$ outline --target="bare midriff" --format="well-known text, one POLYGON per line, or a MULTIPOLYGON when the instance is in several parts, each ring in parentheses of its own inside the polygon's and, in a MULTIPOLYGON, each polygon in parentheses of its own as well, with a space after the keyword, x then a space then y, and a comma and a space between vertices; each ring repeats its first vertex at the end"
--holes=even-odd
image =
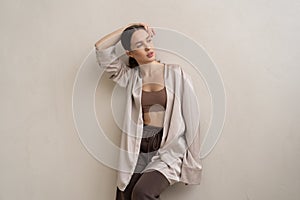
POLYGON ((144 113, 143 117, 144 121, 144 123, 145 125, 149 125, 159 127, 163 127, 164 118, 165 112, 163 111, 159 111, 161 112, 152 113, 154 112, 144 113))

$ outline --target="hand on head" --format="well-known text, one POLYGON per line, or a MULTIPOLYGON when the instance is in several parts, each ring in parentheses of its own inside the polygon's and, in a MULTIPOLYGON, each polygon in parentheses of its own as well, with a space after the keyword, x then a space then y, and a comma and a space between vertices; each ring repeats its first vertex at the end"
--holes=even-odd
POLYGON ((139 25, 143 26, 150 36, 152 37, 156 34, 153 28, 148 25, 147 23, 140 22, 138 23, 132 23, 127 26, 128 27, 134 25, 139 25))

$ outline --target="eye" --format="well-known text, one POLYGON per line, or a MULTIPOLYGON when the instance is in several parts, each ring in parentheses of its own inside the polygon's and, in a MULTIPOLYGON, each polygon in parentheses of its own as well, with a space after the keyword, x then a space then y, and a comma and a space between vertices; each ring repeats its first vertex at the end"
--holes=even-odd
POLYGON ((149 38, 147 41, 148 43, 152 41, 152 38, 149 38))

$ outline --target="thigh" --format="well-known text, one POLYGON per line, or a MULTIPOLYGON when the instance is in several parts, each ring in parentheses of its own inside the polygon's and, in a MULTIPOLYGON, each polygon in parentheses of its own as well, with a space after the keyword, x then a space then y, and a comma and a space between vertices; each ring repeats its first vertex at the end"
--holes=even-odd
POLYGON ((156 170, 152 171, 143 173, 141 177, 139 178, 134 187, 132 193, 139 194, 146 194, 146 196, 151 196, 156 198, 154 199, 158 198, 161 193, 170 185, 169 182, 164 175, 160 172, 156 170))

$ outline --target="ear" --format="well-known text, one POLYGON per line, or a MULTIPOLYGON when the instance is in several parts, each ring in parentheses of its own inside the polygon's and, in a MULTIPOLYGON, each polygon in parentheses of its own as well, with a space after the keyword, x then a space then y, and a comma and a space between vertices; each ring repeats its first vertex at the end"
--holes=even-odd
POLYGON ((133 57, 132 52, 127 50, 126 51, 127 56, 132 57, 133 57))

